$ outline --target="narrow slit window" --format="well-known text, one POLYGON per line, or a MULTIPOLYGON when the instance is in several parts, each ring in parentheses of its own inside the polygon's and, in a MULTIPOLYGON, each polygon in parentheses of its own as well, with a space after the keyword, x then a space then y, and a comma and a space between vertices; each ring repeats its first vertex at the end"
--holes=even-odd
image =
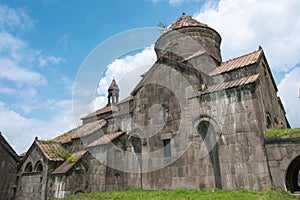
POLYGON ((167 157, 171 157, 171 148, 170 139, 165 139, 167 140, 163 140, 164 148, 164 156, 167 157))

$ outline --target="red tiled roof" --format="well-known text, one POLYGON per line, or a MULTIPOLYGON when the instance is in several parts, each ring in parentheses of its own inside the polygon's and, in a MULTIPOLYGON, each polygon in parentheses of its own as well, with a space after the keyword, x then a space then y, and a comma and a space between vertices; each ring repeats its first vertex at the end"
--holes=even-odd
POLYGON ((103 145, 107 144, 111 142, 117 138, 125 133, 124 131, 118 131, 120 132, 110 133, 103 136, 97 140, 96 140, 87 146, 90 147, 96 146, 103 145))
POLYGON ((89 135, 102 128, 107 124, 105 120, 103 119, 95 121, 83 125, 76 128, 55 138, 54 137, 53 141, 58 142, 65 143, 69 142, 73 139, 79 138, 82 137, 89 135))
POLYGON ((117 107, 113 106, 107 106, 105 107, 100 109, 81 118, 81 120, 97 116, 103 114, 110 112, 112 112, 117 111, 117 107))
POLYGON ((169 30, 179 29, 179 28, 191 26, 199 26, 206 27, 208 26, 194 19, 190 16, 188 16, 184 13, 183 12, 182 16, 177 19, 169 28, 169 30))
POLYGON ((242 78, 231 81, 225 82, 223 83, 210 86, 209 86, 205 92, 206 93, 210 93, 218 91, 220 91, 234 87, 242 85, 244 85, 255 82, 258 79, 259 75, 260 74, 256 74, 251 76, 246 77, 242 77, 242 78))
POLYGON ((260 57, 260 56, 263 51, 260 47, 260 49, 256 51, 239 57, 223 62, 223 63, 208 75, 213 76, 227 72, 240 68, 248 66, 257 62, 260 57))
POLYGON ((36 140, 36 143, 37 145, 40 149, 46 158, 51 161, 64 161, 64 160, 63 156, 67 154, 69 152, 59 143, 58 143, 50 141, 42 141, 36 140))
POLYGON ((71 157, 71 159, 67 160, 61 165, 53 172, 51 173, 54 174, 63 174, 67 173, 70 169, 72 169, 75 164, 80 160, 80 158, 88 152, 87 150, 81 150, 77 152, 72 154, 71 157), (76 160, 71 160, 74 159, 76 160))

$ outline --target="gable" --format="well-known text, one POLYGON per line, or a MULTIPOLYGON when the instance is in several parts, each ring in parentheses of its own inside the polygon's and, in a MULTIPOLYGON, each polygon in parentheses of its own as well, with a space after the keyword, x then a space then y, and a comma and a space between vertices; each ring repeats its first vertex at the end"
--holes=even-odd
MULTIPOLYGON (((169 66, 169 70, 173 69, 180 73, 184 76, 193 76, 202 81, 202 77, 199 71, 190 64, 186 64, 175 61, 165 57, 160 57, 153 65, 150 69, 149 71, 144 74, 142 79, 133 90, 130 95, 136 95, 139 90, 145 85, 151 83, 161 83, 158 81, 165 79, 167 75, 171 75, 168 73, 166 73, 168 69, 169 66), (161 76, 159 77, 153 77, 155 76, 161 76)), ((189 82, 188 78, 187 79, 189 82)))
POLYGON ((2 146, 2 150, 3 148, 10 156, 12 158, 17 162, 19 161, 19 157, 15 151, 6 140, 2 135, 1 131, 0 133, 0 145, 2 146))

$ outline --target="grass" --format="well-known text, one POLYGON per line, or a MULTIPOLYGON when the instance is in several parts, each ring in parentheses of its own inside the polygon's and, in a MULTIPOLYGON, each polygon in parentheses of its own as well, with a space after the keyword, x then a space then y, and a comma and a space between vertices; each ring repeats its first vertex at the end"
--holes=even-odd
POLYGON ((214 190, 216 191, 206 190, 191 190, 181 189, 166 191, 145 191, 138 189, 132 189, 125 191, 113 191, 105 192, 89 193, 79 194, 65 198, 67 200, 94 200, 98 199, 125 200, 133 200, 131 199, 140 200, 199 200, 232 200, 236 199, 243 200, 287 200, 300 198, 291 194, 290 192, 273 190, 263 191, 260 192, 247 190, 232 191, 214 190))
POLYGON ((299 134, 300 132, 300 128, 294 128, 292 129, 274 129, 266 132, 266 137, 280 136, 287 135, 299 134))

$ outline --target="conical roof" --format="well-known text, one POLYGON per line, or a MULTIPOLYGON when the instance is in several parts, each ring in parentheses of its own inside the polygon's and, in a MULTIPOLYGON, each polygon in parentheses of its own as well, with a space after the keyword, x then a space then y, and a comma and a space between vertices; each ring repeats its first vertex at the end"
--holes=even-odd
POLYGON ((169 30, 179 29, 179 28, 191 26, 198 26, 207 27, 207 25, 199 22, 200 21, 198 21, 194 19, 190 16, 188 16, 184 13, 183 12, 182 16, 177 19, 169 28, 169 30))
POLYGON ((117 89, 119 89, 118 85, 116 83, 115 79, 113 79, 110 85, 108 90, 117 89))

